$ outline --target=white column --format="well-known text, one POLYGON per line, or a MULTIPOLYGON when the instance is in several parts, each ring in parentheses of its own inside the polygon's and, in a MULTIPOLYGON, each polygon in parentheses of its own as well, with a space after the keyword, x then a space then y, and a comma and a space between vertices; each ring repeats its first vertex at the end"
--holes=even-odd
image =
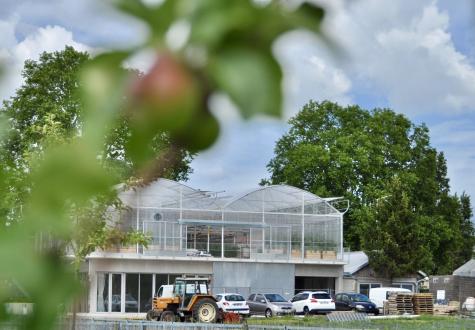
POLYGON ((126 282, 126 275, 125 273, 121 273, 121 313, 125 313, 125 300, 126 282))
POLYGON ((209 253, 210 249, 210 226, 207 226, 207 253, 209 253))
POLYGON ((222 220, 221 218, 223 225, 222 223, 221 234, 221 258, 224 258, 224 211, 222 211, 222 220))
POLYGON ((265 187, 262 191, 262 225, 263 223, 262 232, 262 253, 264 253, 265 249, 265 229, 264 224, 265 226, 265 187))
MULTIPOLYGON (((181 185, 180 188, 180 223, 183 218, 183 200, 182 191, 183 187, 181 185)), ((184 250, 183 249, 183 233, 182 224, 180 224, 179 234, 180 238, 180 244, 179 242, 180 251, 184 250)))
POLYGON ((109 273, 107 274, 109 278, 108 283, 108 308, 107 312, 111 312, 112 310, 112 276, 113 278, 112 273, 109 273))
MULTIPOLYGON (((136 229, 138 232, 139 228, 139 218, 140 214, 139 213, 140 195, 140 187, 137 191, 136 198, 136 229)), ((136 247, 136 252, 138 255, 139 251, 139 245, 137 242, 136 247)))
POLYGON ((224 258, 224 224, 221 228, 221 249, 222 247, 221 252, 221 258, 224 258))
POLYGON ((89 272, 88 270, 89 284, 89 312, 92 313, 97 311, 97 274, 92 266, 92 270, 91 268, 91 260, 89 260, 88 264, 89 272))

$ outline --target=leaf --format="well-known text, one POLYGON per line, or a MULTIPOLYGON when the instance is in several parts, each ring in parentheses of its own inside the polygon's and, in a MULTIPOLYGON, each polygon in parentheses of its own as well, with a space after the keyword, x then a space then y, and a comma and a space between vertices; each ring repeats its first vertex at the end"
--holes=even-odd
POLYGON ((83 135, 91 145, 95 145, 97 149, 102 147, 107 125, 109 123, 119 115, 119 111, 123 103, 123 98, 125 87, 128 82, 127 78, 129 74, 121 67, 122 63, 131 53, 123 50, 123 52, 116 52, 100 54, 87 64, 80 73, 81 86, 81 90, 84 106, 84 122, 83 135))
POLYGON ((254 115, 259 114, 264 114, 274 116, 280 116, 282 111, 281 105, 282 101, 281 81, 282 77, 282 73, 280 67, 274 58, 269 53, 265 53, 242 47, 229 47, 217 55, 210 63, 210 74, 218 89, 225 91, 239 108, 244 118, 249 118, 254 115))
POLYGON ((152 39, 160 41, 163 41, 166 32, 171 24, 176 20, 175 9, 177 1, 164 0, 164 2, 154 6, 144 4, 142 0, 115 0, 115 6, 123 12, 135 17, 148 25, 152 33, 152 39))

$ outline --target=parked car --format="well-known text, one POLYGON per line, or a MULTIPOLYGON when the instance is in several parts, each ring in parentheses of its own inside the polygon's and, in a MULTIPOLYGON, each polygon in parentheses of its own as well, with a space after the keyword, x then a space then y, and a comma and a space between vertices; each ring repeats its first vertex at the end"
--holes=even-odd
POLYGON ((312 313, 327 313, 335 310, 335 303, 330 294, 324 291, 305 291, 299 293, 291 299, 292 304, 296 311, 296 313, 302 313, 306 315, 312 313))
POLYGON ((336 310, 341 311, 353 310, 360 312, 373 313, 378 316, 379 310, 377 306, 372 302, 370 300, 366 295, 358 293, 338 293, 335 298, 336 310))
MULTIPOLYGON (((138 307, 138 301, 130 294, 126 294, 125 299, 125 306, 126 310, 133 309, 131 310, 136 310, 138 307)), ((112 295, 112 299, 111 310, 113 312, 120 312, 121 310, 121 295, 119 294, 114 294, 116 295, 112 295)), ((108 300, 106 298, 105 302, 106 306, 108 304, 108 300)))
POLYGON ((388 287, 384 287, 380 288, 371 288, 369 294, 369 299, 380 309, 382 309, 385 301, 388 299, 390 293, 397 292, 401 292, 410 293, 411 291, 407 289, 402 288, 388 287))
POLYGON ((250 311, 249 306, 243 296, 239 294, 235 293, 222 293, 215 295, 216 301, 217 299, 217 304, 220 309, 225 312, 232 312, 240 314, 244 316, 250 316, 250 311))
POLYGON ((264 294, 259 293, 255 294, 251 294, 247 300, 250 310, 251 315, 263 315, 267 317, 271 317, 277 315, 286 315, 295 313, 295 309, 291 303, 279 294, 264 294))

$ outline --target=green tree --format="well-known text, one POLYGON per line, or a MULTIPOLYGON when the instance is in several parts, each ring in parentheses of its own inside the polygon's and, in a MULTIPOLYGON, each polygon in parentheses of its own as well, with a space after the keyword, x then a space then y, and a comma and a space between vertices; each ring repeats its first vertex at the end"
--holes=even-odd
POLYGON ((289 121, 290 129, 276 144, 274 157, 267 166, 271 176, 269 181, 273 183, 287 183, 310 191, 322 197, 342 196, 350 200, 351 206, 349 213, 345 218, 345 241, 353 249, 360 249, 359 239, 352 227, 354 223, 353 211, 366 204, 373 202, 382 195, 386 183, 396 173, 406 173, 411 164, 411 153, 413 148, 422 148, 419 136, 423 135, 404 117, 386 109, 377 109, 371 112, 366 111, 357 106, 342 107, 332 102, 319 103, 310 101, 298 114, 289 121))
POLYGON ((373 205, 364 206, 357 211, 360 223, 358 227, 359 233, 362 240, 362 248, 369 256, 371 266, 380 274, 391 277, 407 275, 421 269, 427 270, 435 267, 431 248, 439 242, 431 242, 432 239, 437 239, 437 237, 432 237, 433 231, 437 226, 430 217, 417 214, 413 210, 413 205, 404 185, 398 177, 394 177, 387 185, 387 195, 375 201, 373 205))
MULTIPOLYGON (((45 52, 41 54, 38 61, 26 60, 22 74, 24 83, 9 100, 4 101, 3 106, 0 110, 9 120, 10 125, 8 138, 4 141, 0 161, 2 165, 12 169, 27 171, 24 156, 26 152, 41 148, 41 142, 48 133, 46 122, 52 118, 65 137, 72 137, 80 135, 83 128, 82 118, 84 105, 79 94, 80 82, 78 74, 81 67, 91 59, 86 52, 80 52, 68 46, 62 51, 49 53, 45 52)), ((112 125, 107 133, 106 141, 101 155, 105 165, 117 170, 119 182, 137 173, 133 172, 134 165, 132 160, 125 155, 125 147, 130 137, 130 125, 128 117, 124 116, 112 125)), ((168 168, 164 171, 163 176, 175 180, 186 180, 191 170, 190 163, 193 155, 184 148, 179 148, 177 152, 179 161, 172 168, 168 168)), ((158 155, 170 146, 170 138, 164 131, 153 137, 152 147, 154 154, 158 155)), ((130 72, 139 75, 140 73, 130 72)))
POLYGON ((272 176, 261 183, 287 183, 310 191, 322 197, 342 196, 350 200, 350 209, 344 220, 345 243, 353 250, 365 249, 371 257, 370 262, 381 270, 385 261, 389 265, 386 272, 396 272, 396 268, 391 266, 392 260, 403 265, 401 269, 414 272, 423 266, 426 272, 448 273, 467 260, 473 241, 473 224, 463 219, 471 217, 469 200, 466 195, 463 202, 456 196, 451 196, 445 156, 430 145, 429 130, 425 125, 414 125, 407 118, 388 109, 377 109, 367 111, 357 106, 343 107, 329 101, 319 102, 309 101, 298 114, 289 121, 290 129, 276 144, 274 157, 267 167, 272 176), (397 193, 404 205, 398 214, 394 208, 383 213, 381 201, 397 193), (413 257, 412 252, 402 250, 397 254, 399 245, 422 254, 419 264, 408 259, 413 257), (415 230, 419 236, 412 247, 406 239, 407 230, 415 230), (376 229, 388 240, 378 240, 373 243, 379 246, 367 245, 376 229), (392 251, 387 255, 378 255, 373 251, 392 251), (397 222, 408 228, 398 228, 397 222), (366 230, 373 234, 368 236, 366 230))

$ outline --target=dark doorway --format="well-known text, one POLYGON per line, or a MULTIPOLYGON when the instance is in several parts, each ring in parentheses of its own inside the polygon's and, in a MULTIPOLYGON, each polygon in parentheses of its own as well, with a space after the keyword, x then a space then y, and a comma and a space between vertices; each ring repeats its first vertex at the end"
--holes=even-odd
POLYGON ((295 293, 302 291, 327 291, 333 295, 335 291, 335 277, 315 277, 299 276, 295 276, 295 293))

